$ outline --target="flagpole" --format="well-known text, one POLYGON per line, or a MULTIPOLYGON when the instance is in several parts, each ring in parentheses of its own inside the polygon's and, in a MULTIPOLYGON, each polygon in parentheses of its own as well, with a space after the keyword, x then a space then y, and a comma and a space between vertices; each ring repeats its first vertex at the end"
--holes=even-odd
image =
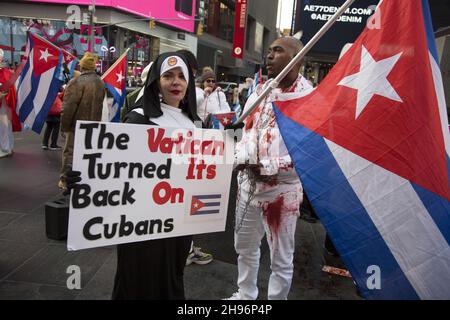
POLYGON ((109 74, 110 70, 113 70, 115 66, 119 63, 122 57, 124 56, 129 52, 131 48, 127 48, 126 50, 114 63, 101 77, 102 80, 109 74))
POLYGON ((254 103, 244 110, 244 112, 239 118, 233 125, 234 126, 239 124, 243 122, 246 117, 258 106, 271 91, 272 89, 277 88, 279 84, 284 78, 298 62, 300 62, 303 58, 317 42, 352 4, 356 0, 347 0, 338 10, 322 27, 314 36, 290 62, 280 73, 276 78, 269 83, 269 84, 254 102, 254 103))

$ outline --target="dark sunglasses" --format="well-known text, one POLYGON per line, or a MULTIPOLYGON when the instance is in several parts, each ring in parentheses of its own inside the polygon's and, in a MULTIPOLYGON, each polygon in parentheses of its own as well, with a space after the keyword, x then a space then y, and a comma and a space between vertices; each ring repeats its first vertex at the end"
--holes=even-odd
POLYGON ((213 79, 208 79, 206 80, 205 81, 205 82, 210 83, 215 83, 215 80, 213 79))

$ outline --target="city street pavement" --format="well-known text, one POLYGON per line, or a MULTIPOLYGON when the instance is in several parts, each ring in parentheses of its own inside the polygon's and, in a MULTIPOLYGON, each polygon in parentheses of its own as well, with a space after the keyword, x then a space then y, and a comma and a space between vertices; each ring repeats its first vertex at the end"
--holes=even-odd
MULTIPOLYGON (((61 159, 61 151, 45 151, 41 149, 41 137, 32 132, 15 134, 15 147, 13 156, 0 159, 0 299, 109 299, 111 294, 116 265, 115 247, 98 248, 71 252, 67 251, 66 242, 51 240, 46 237, 45 222, 45 202, 61 197, 57 184, 61 159), (65 284, 69 275, 66 271, 70 265, 78 265, 81 270, 81 290, 69 290, 65 284)), ((324 255, 323 245, 325 236, 323 226, 319 223, 310 224, 299 218, 296 235, 296 249, 294 277, 289 299, 298 300, 325 299, 359 299, 351 279, 326 273, 321 270, 325 260, 337 266, 338 262, 324 255)), ((231 296, 236 290, 237 269, 233 241, 234 207, 230 206, 228 214, 226 232, 198 235, 194 237, 196 245, 213 254, 215 259, 208 265, 190 265, 185 268, 185 290, 187 299, 220 299, 231 296)), ((263 239, 261 263, 259 279, 260 299, 267 299, 267 287, 270 270, 270 259, 267 245, 263 239)))

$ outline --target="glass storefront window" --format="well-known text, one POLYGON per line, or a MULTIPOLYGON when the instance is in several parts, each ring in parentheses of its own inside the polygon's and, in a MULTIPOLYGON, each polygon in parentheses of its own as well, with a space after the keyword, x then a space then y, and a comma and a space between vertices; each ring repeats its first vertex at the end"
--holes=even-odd
MULTIPOLYGON (((72 30, 67 28, 64 21, 47 20, 43 19, 15 18, 0 17, 0 28, 2 31, 0 35, 0 46, 6 51, 5 58, 10 63, 20 62, 20 55, 24 53, 27 39, 27 31, 32 32, 46 39, 57 46, 79 57, 81 57, 88 48, 88 26, 82 26, 80 30, 72 30)), ((101 47, 108 45, 107 41, 100 28, 96 28, 97 33, 95 39, 95 49, 98 54, 101 54, 101 47)))
POLYGON ((130 49, 127 56, 128 64, 128 87, 134 87, 138 85, 142 85, 141 75, 144 68, 150 63, 152 56, 152 50, 151 45, 152 41, 151 37, 135 32, 128 30, 124 33, 125 39, 125 47, 130 49))
POLYGON ((219 0, 210 0, 203 4, 205 11, 203 15, 205 23, 205 31, 210 34, 229 42, 233 42, 234 18, 235 14, 234 10, 229 7, 224 3, 219 0))
POLYGON ((221 3, 220 8, 220 26, 219 31, 220 29, 219 38, 220 38, 229 42, 233 41, 234 19, 235 14, 234 10, 231 10, 228 6, 223 3, 221 3))
MULTIPOLYGON (((88 50, 90 26, 82 24, 79 30, 68 29, 63 21, 23 18, 12 18, 0 16, 0 47, 4 52, 4 64, 13 68, 20 63, 21 56, 25 51, 27 36, 27 31, 33 32, 48 40, 57 46, 81 58, 86 50, 88 50)), ((95 52, 100 57, 100 61, 98 65, 98 71, 101 73, 105 72, 116 60, 127 47, 131 48, 128 57, 128 61, 130 69, 130 83, 139 82, 143 68, 151 61, 152 57, 155 53, 152 49, 152 37, 141 34, 115 26, 107 26, 97 25, 94 27, 95 33, 95 52)))

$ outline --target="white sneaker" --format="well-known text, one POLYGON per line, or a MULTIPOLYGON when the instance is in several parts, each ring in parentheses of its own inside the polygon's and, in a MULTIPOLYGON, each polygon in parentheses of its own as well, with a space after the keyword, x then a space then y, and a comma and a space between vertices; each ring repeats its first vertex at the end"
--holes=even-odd
POLYGON ((224 298, 223 300, 243 300, 239 292, 234 292, 232 296, 228 298, 224 298))
POLYGON ((193 247, 193 251, 190 252, 187 259, 186 264, 187 265, 189 265, 193 263, 201 265, 204 265, 209 263, 213 260, 213 256, 210 254, 201 251, 201 248, 197 247, 193 247))

